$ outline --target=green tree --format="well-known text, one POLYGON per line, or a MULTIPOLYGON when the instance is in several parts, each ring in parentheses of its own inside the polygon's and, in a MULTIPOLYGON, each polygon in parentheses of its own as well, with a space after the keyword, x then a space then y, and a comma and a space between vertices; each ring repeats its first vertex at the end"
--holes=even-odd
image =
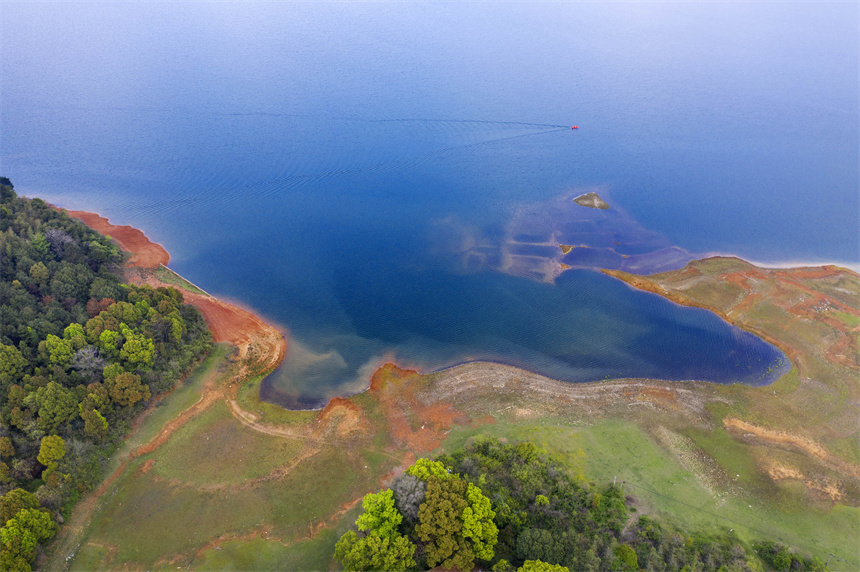
POLYGON ((27 365, 27 361, 18 349, 13 346, 4 345, 0 342, 0 391, 5 395, 9 387, 19 381, 23 375, 27 365))
POLYGON ((152 340, 141 334, 134 333, 132 330, 123 324, 121 324, 121 332, 125 340, 120 351, 119 356, 128 370, 135 370, 141 368, 147 369, 153 366, 154 358, 154 345, 152 340))
POLYGON ((86 435, 90 437, 97 442, 102 441, 106 436, 108 431, 109 425, 107 421, 101 413, 95 409, 82 409, 81 416, 85 423, 84 430, 86 435))
POLYGON ((369 493, 363 499, 362 504, 365 512, 355 521, 360 531, 371 531, 383 538, 396 536, 398 528, 403 518, 396 508, 393 493, 389 488, 377 494, 369 493))
POLYGON ((50 246, 45 237, 41 232, 37 232, 33 238, 31 244, 38 254, 39 258, 45 259, 48 254, 50 246))
POLYGON ((396 533, 391 536, 383 537, 373 532, 361 538, 353 531, 348 531, 336 542, 334 558, 348 571, 371 571, 400 572, 409 568, 415 566, 414 555, 416 547, 404 536, 396 533))
POLYGON ((21 565, 26 564, 25 570, 29 570, 31 564, 35 558, 38 544, 52 538, 56 533, 58 527, 51 518, 50 514, 42 510, 34 509, 21 509, 14 518, 10 519, 0 530, 0 565, 9 570, 19 570, 21 565))
POLYGON ((398 528, 403 518, 395 506, 394 494, 389 488, 377 494, 371 493, 364 496, 363 503, 364 513, 357 518, 356 524, 363 535, 359 536, 352 530, 343 535, 336 545, 335 558, 348 570, 401 570, 415 565, 413 558, 415 547, 406 537, 398 533, 398 528))
POLYGON ((139 313, 133 304, 121 301, 110 306, 107 310, 107 314, 126 324, 130 324, 134 325, 140 317, 139 313))
POLYGON ((0 570, 16 572, 31 572, 32 570, 31 562, 23 555, 20 550, 14 550, 11 546, 8 548, 0 546, 0 570))
POLYGON ((64 339, 71 341, 72 346, 75 351, 79 350, 87 344, 85 328, 80 324, 76 323, 72 323, 64 329, 64 339))
POLYGON ((126 371, 121 364, 117 363, 112 363, 104 367, 103 372, 103 376, 105 380, 112 378, 126 371))
POLYGON ((517 539, 517 553, 518 557, 524 560, 529 560, 552 561, 558 562, 563 556, 563 547, 558 546, 552 534, 549 530, 538 528, 527 528, 521 533, 517 539))
POLYGON ((78 410, 77 401, 73 393, 54 381, 50 381, 47 385, 38 389, 34 392, 29 394, 24 400, 25 405, 38 413, 37 426, 48 433, 55 433, 62 424, 72 421, 78 416, 78 410))
POLYGON ((36 509, 40 508, 40 503, 36 496, 22 489, 18 488, 9 491, 0 497, 0 521, 4 524, 15 516, 21 509, 36 509))
POLYGON ((96 344, 106 355, 115 360, 119 355, 119 348, 120 336, 119 332, 108 329, 106 329, 100 332, 98 340, 96 344))
POLYGON ((9 485, 12 481, 11 473, 8 464, 4 462, 0 462, 0 484, 9 485))
POLYGON ((498 536, 498 529, 493 521, 495 514, 491 507, 490 500, 482 493, 481 489, 469 482, 466 494, 469 505, 463 511, 462 517, 463 521, 463 536, 471 540, 473 550, 476 557, 481 560, 488 560, 492 559, 498 536))
POLYGON ((428 480, 425 498, 419 510, 419 524, 414 528, 420 539, 424 542, 427 558, 427 562, 430 567, 454 568, 466 572, 474 566, 475 553, 470 542, 463 534, 463 512, 469 505, 466 496, 468 484, 458 478, 439 478, 432 475, 428 480))
POLYGON ((443 463, 425 458, 420 458, 411 466, 407 469, 406 473, 416 477, 424 481, 428 481, 430 477, 435 477, 439 479, 446 479, 454 476, 450 471, 443 463))
POLYGON ((14 456, 15 452, 14 446, 11 440, 8 436, 3 436, 5 437, 0 437, 0 456, 5 457, 10 457, 14 456))
POLYGON ((570 572, 567 567, 557 564, 551 564, 538 560, 527 560, 521 567, 517 569, 517 572, 570 572))
POLYGON ((103 414, 110 410, 111 406, 110 396, 106 387, 101 383, 96 382, 88 385, 86 389, 87 392, 82 402, 79 406, 81 411, 93 409, 97 410, 103 414))
POLYGON ((40 450, 37 460, 47 467, 42 476, 44 480, 55 471, 58 465, 58 461, 65 456, 65 442, 60 436, 44 436, 41 441, 40 450))
POLYGON ((141 400, 147 401, 151 396, 149 386, 141 383, 140 375, 124 372, 110 378, 106 377, 104 384, 112 400, 116 403, 124 407, 131 406, 141 400))
POLYGON ((632 547, 626 544, 621 544, 615 547, 614 551, 616 558, 622 565, 624 570, 628 570, 633 571, 638 570, 638 561, 636 553, 632 547))
POLYGON ((74 348, 71 340, 62 338, 49 334, 47 337, 45 346, 49 355, 50 363, 64 367, 68 366, 76 350, 74 348))
POLYGON ((86 335, 87 341, 92 344, 97 344, 100 348, 101 340, 101 334, 106 328, 104 318, 100 315, 96 315, 87 321, 85 325, 86 335))
POLYGON ((46 283, 50 276, 50 272, 46 266, 42 262, 38 262, 31 267, 29 273, 30 278, 35 282, 40 285, 46 283))

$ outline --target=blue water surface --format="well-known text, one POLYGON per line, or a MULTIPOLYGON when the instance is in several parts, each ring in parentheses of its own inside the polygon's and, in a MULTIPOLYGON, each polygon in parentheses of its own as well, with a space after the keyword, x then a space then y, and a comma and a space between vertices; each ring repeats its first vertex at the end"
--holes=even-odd
MULTIPOLYGON (((281 403, 305 405, 365 388, 369 371, 384 358, 429 370, 473 359, 501 360, 572 382, 627 376, 761 384, 774 379, 767 369, 785 359, 777 349, 703 311, 680 307, 585 268, 566 272, 552 284, 506 266, 505 252, 552 255, 544 243, 558 198, 597 189, 627 226, 612 231, 631 239, 616 251, 636 255, 675 245, 674 265, 685 257, 718 251, 764 262, 858 262, 858 5, 854 3, 112 3, 2 2, 0 11, 0 169, 23 195, 41 196, 65 207, 93 210, 142 229, 171 252, 171 267, 209 291, 248 304, 290 331, 290 351, 284 366, 265 383, 264 394, 281 403)), ((582 255, 573 256, 599 266, 612 257, 582 255)))

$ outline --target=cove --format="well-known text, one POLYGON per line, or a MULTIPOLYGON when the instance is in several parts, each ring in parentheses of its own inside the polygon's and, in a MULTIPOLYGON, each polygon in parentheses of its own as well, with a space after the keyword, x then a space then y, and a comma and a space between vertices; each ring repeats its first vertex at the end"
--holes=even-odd
POLYGON ((510 364, 563 381, 583 382, 626 377, 767 385, 791 368, 787 357, 774 346, 727 323, 707 310, 680 306, 658 296, 633 289, 615 279, 591 270, 567 271, 553 285, 491 272, 455 276, 439 270, 394 271, 382 264, 357 263, 337 269, 338 300, 354 326, 354 334, 308 358, 307 354, 285 364, 261 383, 261 398, 291 408, 320 408, 333 393, 330 388, 350 386, 356 391, 365 389, 369 374, 382 358, 373 348, 398 362, 430 372, 468 361, 484 360, 510 364))

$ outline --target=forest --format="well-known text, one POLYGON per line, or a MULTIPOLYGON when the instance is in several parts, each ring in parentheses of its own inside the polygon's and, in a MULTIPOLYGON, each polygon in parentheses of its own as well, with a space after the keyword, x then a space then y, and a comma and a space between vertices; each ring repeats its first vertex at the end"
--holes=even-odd
POLYGON ((636 500, 625 491, 622 484, 595 485, 532 442, 510 443, 479 435, 454 455, 444 455, 435 460, 421 459, 392 481, 390 488, 364 496, 362 513, 355 522, 356 530, 347 531, 336 544, 334 558, 347 570, 424 570, 436 568, 466 572, 476 567, 494 572, 639 571, 686 571, 827 570, 825 563, 768 540, 746 544, 729 530, 685 531, 653 515, 637 515, 636 500))
POLYGON ((0 495, 0 570, 29 570, 41 545, 52 538, 78 499, 103 479, 106 463, 151 397, 169 391, 210 350, 212 338, 197 308, 183 303, 182 293, 175 289, 123 284, 123 252, 110 240, 38 199, 18 197, 9 178, 0 177, 0 495))

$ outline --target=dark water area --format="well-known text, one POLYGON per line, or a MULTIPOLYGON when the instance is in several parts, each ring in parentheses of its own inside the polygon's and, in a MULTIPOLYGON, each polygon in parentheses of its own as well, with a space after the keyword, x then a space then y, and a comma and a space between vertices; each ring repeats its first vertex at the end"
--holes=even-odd
MULTIPOLYGON (((468 361, 492 361, 522 367, 553 378, 573 382, 635 377, 764 385, 788 370, 790 363, 780 351, 753 335, 730 326, 709 311, 679 306, 658 296, 634 290, 609 276, 586 270, 567 271, 553 285, 487 272, 453 277, 435 269, 394 270, 384 264, 367 266, 358 256, 354 265, 344 264, 339 269, 337 299, 350 318, 356 336, 363 340, 376 340, 381 348, 397 348, 386 357, 404 365, 417 364, 423 371, 434 371, 468 361)), ((260 393, 268 399, 298 408, 324 406, 325 399, 278 390, 275 373, 260 393)), ((332 370, 343 368, 343 377, 349 377, 349 355, 314 361, 300 378, 330 375, 332 370)))
POLYGON ((283 367, 264 382, 264 396, 300 407, 364 389, 374 367, 386 358, 427 371, 476 358, 502 361, 572 382, 629 376, 762 384, 774 380, 782 356, 775 348, 705 313, 638 292, 593 270, 607 265, 640 273, 675 268, 704 253, 732 253, 754 261, 860 263, 858 175, 858 4, 849 3, 449 3, 439 4, 311 3, 3 3, 0 10, 0 174, 10 177, 19 192, 71 208, 92 210, 142 229, 171 253, 171 267, 212 293, 242 301, 290 331, 290 350, 283 367), (570 210, 569 197, 595 190, 613 207, 608 211, 570 210), (564 257, 552 243, 578 245, 564 257), (574 267, 553 281, 560 262, 574 267))

